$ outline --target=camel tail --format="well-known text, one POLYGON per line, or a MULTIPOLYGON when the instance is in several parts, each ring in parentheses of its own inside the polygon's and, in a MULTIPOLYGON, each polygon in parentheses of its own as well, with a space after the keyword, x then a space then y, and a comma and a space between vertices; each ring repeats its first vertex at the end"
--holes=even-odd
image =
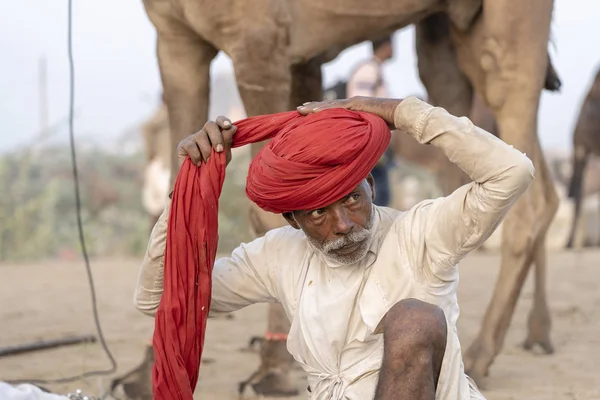
POLYGON ((586 155, 579 154, 576 150, 573 159, 573 171, 571 179, 569 186, 568 195, 569 198, 575 199, 575 201, 579 201, 581 197, 582 185, 583 177, 586 161, 586 155))
POLYGON ((546 76, 544 85, 544 89, 553 92, 559 92, 562 85, 562 82, 556 70, 553 65, 552 60, 548 53, 548 64, 546 72, 546 76))
POLYGON ((568 249, 573 248, 575 240, 577 225, 581 209, 583 177, 587 159, 587 154, 584 148, 575 146, 573 158, 573 172, 568 192, 568 197, 573 199, 575 208, 574 209, 574 213, 571 225, 571 229, 566 246, 568 249))

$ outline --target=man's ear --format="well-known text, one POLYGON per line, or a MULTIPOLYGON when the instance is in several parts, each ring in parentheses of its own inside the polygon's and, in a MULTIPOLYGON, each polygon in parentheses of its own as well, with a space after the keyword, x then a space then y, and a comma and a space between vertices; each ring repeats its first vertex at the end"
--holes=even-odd
POLYGON ((282 214, 284 218, 285 218, 289 225, 296 229, 301 229, 294 216, 293 212, 286 212, 282 214))
POLYGON ((371 200, 374 201, 376 192, 375 183, 374 179, 371 173, 370 172, 366 179, 367 182, 369 186, 371 193, 371 200))

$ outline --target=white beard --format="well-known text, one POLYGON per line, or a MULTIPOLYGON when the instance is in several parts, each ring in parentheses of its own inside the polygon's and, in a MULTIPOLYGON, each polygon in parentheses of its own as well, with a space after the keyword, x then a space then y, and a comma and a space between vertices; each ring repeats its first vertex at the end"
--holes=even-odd
POLYGON ((313 238, 307 235, 307 239, 311 246, 322 254, 326 259, 330 259, 335 263, 345 265, 350 265, 359 261, 365 257, 368 252, 371 243, 372 229, 374 222, 374 210, 372 210, 370 218, 366 226, 349 234, 327 242, 320 242, 313 238), (349 253, 342 253, 338 251, 349 245, 357 245, 356 249, 349 253))

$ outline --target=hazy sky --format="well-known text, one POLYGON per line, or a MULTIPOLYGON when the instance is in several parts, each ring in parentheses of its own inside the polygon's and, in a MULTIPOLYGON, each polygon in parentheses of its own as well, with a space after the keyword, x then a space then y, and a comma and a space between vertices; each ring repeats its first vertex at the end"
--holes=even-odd
MULTIPOLYGON (((76 123, 76 135, 112 140, 126 129, 136 125, 153 111, 160 88, 155 52, 155 32, 147 18, 141 2, 116 0, 90 1, 74 0, 74 45, 76 76, 76 108, 80 111, 76 123)), ((23 0, 0 2, 0 134, 0 150, 6 150, 31 140, 39 127, 38 104, 38 61, 43 54, 47 58, 50 125, 66 118, 68 107, 67 0, 23 0)), ((571 133, 581 103, 596 69, 600 64, 600 48, 596 40, 600 37, 600 2, 589 0, 574 1, 558 0, 555 4, 553 33, 556 49, 553 53, 554 62, 563 82, 561 94, 543 94, 540 117, 540 135, 544 147, 571 147, 571 133)), ((396 60, 385 67, 385 75, 394 97, 425 93, 416 73, 413 45, 413 29, 402 30, 396 37, 396 60)), ((370 46, 365 43, 348 50, 323 69, 327 85, 346 75, 355 63, 370 54, 370 46)), ((231 62, 221 53, 212 64, 213 70, 231 72, 231 62)), ((67 132, 64 128, 58 135, 66 138, 67 132)))

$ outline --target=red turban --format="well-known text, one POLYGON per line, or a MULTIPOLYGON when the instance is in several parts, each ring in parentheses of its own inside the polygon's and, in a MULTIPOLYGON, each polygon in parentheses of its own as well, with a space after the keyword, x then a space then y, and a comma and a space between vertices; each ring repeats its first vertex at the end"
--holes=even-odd
MULTIPOLYGON (((339 109, 332 109, 304 116, 295 111, 249 118, 235 123, 238 129, 234 137, 234 147, 273 138, 257 155, 250 165, 246 190, 248 197, 264 210, 279 213, 288 211, 320 208, 338 200, 354 189, 368 174, 386 149, 390 139, 390 132, 385 122, 374 115, 339 109)), ((197 381, 211 296, 211 275, 218 245, 218 202, 225 175, 226 160, 224 153, 213 153, 207 163, 197 167, 187 158, 178 173, 173 194, 168 226, 164 264, 164 292, 156 315, 153 345, 156 359, 153 369, 153 398, 161 400, 183 399, 191 400, 197 381)))

